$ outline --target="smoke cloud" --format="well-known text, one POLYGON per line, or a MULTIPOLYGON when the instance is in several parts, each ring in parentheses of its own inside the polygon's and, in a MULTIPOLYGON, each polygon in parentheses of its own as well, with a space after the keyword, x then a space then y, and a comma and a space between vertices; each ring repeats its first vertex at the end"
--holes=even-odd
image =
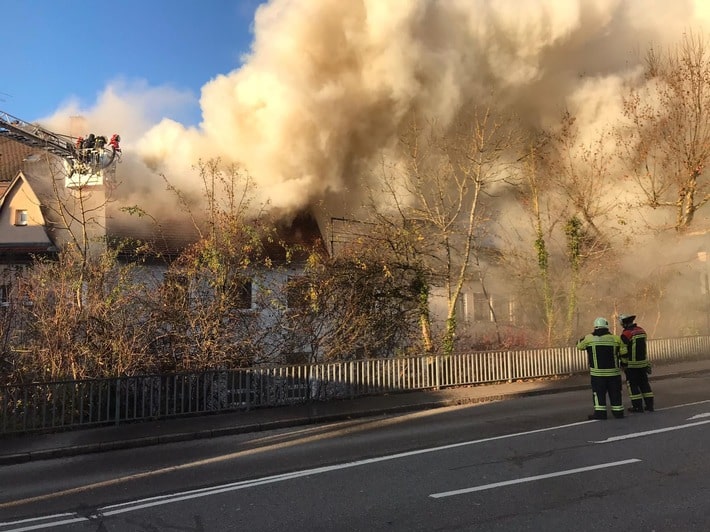
POLYGON ((412 113, 435 118, 445 127, 466 102, 492 92, 533 127, 557 124, 562 110, 568 107, 576 116, 582 140, 594 138, 599 129, 619 118, 622 87, 639 76, 644 49, 651 43, 660 47, 677 41, 684 31, 710 29, 710 5, 700 0, 456 0, 408 0, 385 2, 378 0, 272 0, 258 7, 254 22, 254 41, 239 70, 217 74, 202 87, 200 101, 202 120, 197 128, 159 117, 188 104, 191 96, 166 87, 154 88, 117 82, 106 89, 92 110, 80 110, 71 102, 48 122, 74 114, 84 114, 92 129, 122 133, 125 154, 120 178, 131 185, 124 194, 138 195, 153 187, 164 187, 160 172, 181 188, 200 187, 194 168, 198 161, 219 157, 223 162, 240 164, 255 179, 260 199, 279 209, 292 212, 329 198, 344 202, 351 197, 362 176, 381 152, 395 142, 403 121, 412 113))
POLYGON ((492 91, 533 125, 548 125, 559 120, 561 109, 572 108, 582 131, 591 135, 621 112, 619 96, 625 83, 639 74, 640 53, 650 42, 660 46, 676 41, 687 29, 707 27, 709 8, 702 1, 542 0, 519 1, 415 0, 392 3, 375 0, 273 0, 261 6, 254 17, 254 43, 241 69, 218 75, 203 86, 200 102, 203 118, 199 128, 187 128, 174 121, 164 120, 147 131, 135 147, 148 166, 176 179, 187 174, 198 159, 215 157, 242 165, 257 182, 259 192, 276 208, 295 210, 331 196, 351 192, 364 169, 395 140, 404 119, 412 112, 436 118, 445 126, 465 102, 492 91))

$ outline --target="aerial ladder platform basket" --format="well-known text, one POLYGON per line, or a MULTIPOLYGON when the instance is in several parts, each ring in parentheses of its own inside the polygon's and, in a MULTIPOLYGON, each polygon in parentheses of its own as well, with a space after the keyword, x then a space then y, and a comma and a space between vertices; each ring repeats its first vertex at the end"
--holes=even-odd
POLYGON ((31 147, 44 150, 60 158, 64 166, 65 172, 65 185, 69 188, 78 188, 88 186, 100 186, 115 182, 115 167, 121 156, 120 137, 117 133, 108 139, 103 136, 88 135, 86 139, 82 137, 73 137, 52 132, 36 124, 26 122, 5 112, 0 111, 0 137, 6 137, 31 147))

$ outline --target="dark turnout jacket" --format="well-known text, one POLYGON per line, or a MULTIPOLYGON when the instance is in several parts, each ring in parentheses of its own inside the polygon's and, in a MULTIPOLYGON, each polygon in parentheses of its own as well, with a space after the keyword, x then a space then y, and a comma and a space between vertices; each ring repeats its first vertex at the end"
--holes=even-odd
POLYGON ((647 356, 647 335, 645 330, 634 323, 632 325, 625 327, 621 335, 621 339, 625 346, 627 352, 622 355, 621 360, 622 365, 632 368, 645 368, 650 365, 647 356))
POLYGON ((621 372, 619 362, 619 357, 626 355, 626 346, 621 340, 619 336, 610 333, 608 329, 595 329, 593 333, 587 335, 579 340, 577 344, 577 349, 586 351, 591 375, 602 377, 620 376, 621 372))

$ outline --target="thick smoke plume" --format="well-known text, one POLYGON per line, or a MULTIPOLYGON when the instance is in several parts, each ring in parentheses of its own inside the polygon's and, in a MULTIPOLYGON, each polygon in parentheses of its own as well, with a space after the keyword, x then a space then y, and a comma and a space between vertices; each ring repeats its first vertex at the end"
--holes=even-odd
POLYGON ((201 160, 216 158, 241 165, 257 183, 261 200, 290 213, 328 199, 340 205, 353 195, 370 164, 396 140, 403 121, 413 113, 436 119, 445 126, 466 102, 494 92, 502 106, 514 111, 535 127, 557 124, 563 108, 575 113, 582 137, 594 138, 598 130, 619 118, 623 87, 639 76, 644 51, 649 44, 660 47, 677 42, 685 30, 705 32, 710 26, 710 4, 699 0, 422 0, 383 1, 377 0, 272 0, 258 7, 253 25, 255 41, 239 69, 217 75, 203 85, 200 102, 203 120, 198 127, 187 127, 160 114, 186 105, 190 96, 173 90, 121 83, 109 86, 92 110, 80 110, 72 102, 45 123, 67 132, 66 116, 80 113, 97 132, 122 134, 126 156, 121 171, 127 201, 145 202, 143 194, 164 189, 161 173, 179 188, 200 190, 194 166, 201 160))
POLYGON ((146 164, 176 180, 195 173, 189 170, 198 160, 214 157, 241 164, 257 182, 260 193, 276 207, 293 210, 354 189, 362 172, 396 137, 403 120, 413 111, 445 123, 453 118, 464 102, 492 91, 534 126, 558 122, 562 108, 572 108, 582 130, 591 134, 620 113, 620 93, 625 83, 638 75, 643 50, 651 43, 662 46, 677 41, 685 30, 708 26, 710 7, 702 1, 543 0, 531 1, 414 0, 395 2, 376 0, 273 0, 259 7, 255 17, 253 46, 241 69, 218 75, 204 85, 200 101, 204 119, 198 128, 188 128, 166 119, 148 131, 136 146, 146 164))

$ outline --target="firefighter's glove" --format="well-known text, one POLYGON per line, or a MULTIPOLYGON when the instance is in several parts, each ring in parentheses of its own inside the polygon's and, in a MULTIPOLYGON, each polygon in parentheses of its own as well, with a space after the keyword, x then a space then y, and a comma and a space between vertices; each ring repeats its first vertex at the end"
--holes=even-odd
POLYGON ((648 375, 652 374, 652 366, 650 365, 649 364, 646 368, 646 372, 648 375))

